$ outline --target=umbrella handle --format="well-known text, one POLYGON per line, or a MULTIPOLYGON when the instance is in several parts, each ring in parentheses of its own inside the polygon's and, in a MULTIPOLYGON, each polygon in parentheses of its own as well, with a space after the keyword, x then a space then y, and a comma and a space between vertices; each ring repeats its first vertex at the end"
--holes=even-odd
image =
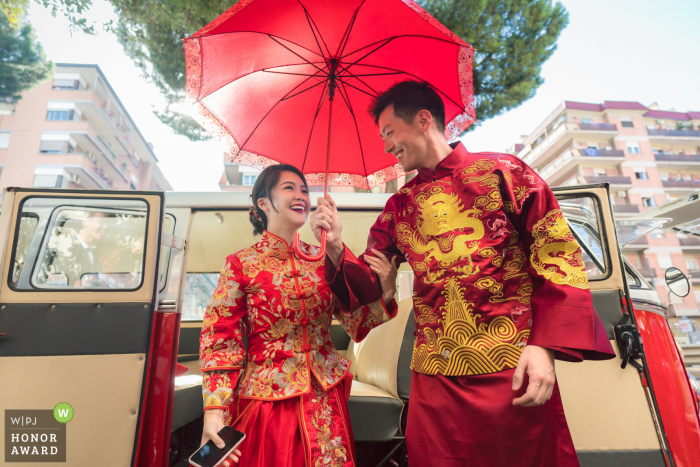
POLYGON ((321 246, 321 250, 317 256, 311 256, 304 253, 300 250, 299 243, 299 233, 297 232, 294 233, 293 242, 292 246, 297 255, 301 258, 307 261, 314 262, 322 260, 325 256, 326 252, 326 237, 327 233, 326 230, 322 230, 321 246))

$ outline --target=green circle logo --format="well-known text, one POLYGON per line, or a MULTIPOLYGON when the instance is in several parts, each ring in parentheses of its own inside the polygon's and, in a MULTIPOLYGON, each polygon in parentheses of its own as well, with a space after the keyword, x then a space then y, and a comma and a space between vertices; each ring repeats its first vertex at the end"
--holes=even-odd
POLYGON ((71 405, 65 402, 61 402, 54 407, 53 413, 54 417, 58 422, 63 423, 67 423, 72 420, 74 415, 74 411, 71 405))

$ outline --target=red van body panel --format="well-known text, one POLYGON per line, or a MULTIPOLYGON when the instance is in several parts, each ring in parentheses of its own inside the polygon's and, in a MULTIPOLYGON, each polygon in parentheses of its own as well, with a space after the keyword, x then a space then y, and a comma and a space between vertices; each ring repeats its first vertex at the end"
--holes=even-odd
POLYGON ((644 347, 648 368, 661 418, 676 467, 700 467, 700 424, 695 402, 685 368, 677 349, 674 339, 665 317, 653 312, 635 309, 635 317, 644 347))

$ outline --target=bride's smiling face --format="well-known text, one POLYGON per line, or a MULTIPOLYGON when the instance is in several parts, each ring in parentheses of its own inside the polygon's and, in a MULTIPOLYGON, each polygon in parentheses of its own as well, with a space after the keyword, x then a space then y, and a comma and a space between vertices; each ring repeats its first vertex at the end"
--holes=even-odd
POLYGON ((271 191, 270 198, 262 198, 258 199, 258 207, 265 212, 267 219, 267 224, 268 230, 273 230, 277 227, 288 225, 293 226, 295 230, 301 227, 305 224, 310 211, 310 200, 307 187, 299 176, 293 172, 285 171, 280 173, 279 179, 277 183, 271 191))

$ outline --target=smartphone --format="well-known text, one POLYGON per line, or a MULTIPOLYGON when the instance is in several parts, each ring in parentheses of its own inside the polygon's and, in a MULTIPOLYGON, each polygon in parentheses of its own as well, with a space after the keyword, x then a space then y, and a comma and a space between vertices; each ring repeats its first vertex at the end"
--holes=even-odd
POLYGON ((219 449, 212 440, 208 440, 207 443, 202 446, 191 456, 189 460, 192 465, 199 467, 214 467, 219 465, 245 438, 245 434, 228 426, 224 426, 218 433, 218 436, 224 441, 225 445, 223 449, 219 449))

